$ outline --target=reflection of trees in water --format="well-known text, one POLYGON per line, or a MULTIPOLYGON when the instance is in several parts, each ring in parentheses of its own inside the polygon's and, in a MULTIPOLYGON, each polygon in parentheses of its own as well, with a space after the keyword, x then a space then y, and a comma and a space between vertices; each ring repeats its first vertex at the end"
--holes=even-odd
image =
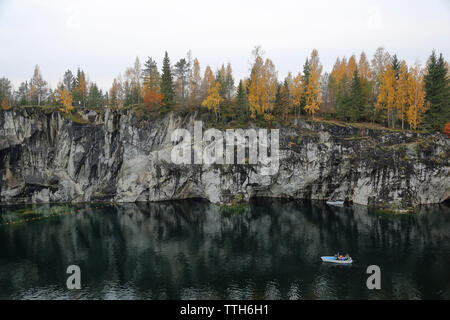
MULTIPOLYGON (((102 287, 111 282, 123 285, 132 282, 140 297, 161 298, 194 297, 251 298, 304 297, 309 298, 330 297, 367 297, 365 286, 365 271, 327 268, 319 262, 320 255, 331 254, 338 250, 348 250, 365 266, 373 263, 382 265, 385 257, 395 264, 388 267, 389 278, 396 282, 392 288, 388 283, 386 297, 407 297, 427 285, 416 279, 422 279, 439 288, 435 275, 420 276, 424 269, 423 259, 449 245, 450 211, 444 206, 424 207, 420 214, 397 216, 376 214, 361 206, 346 208, 331 207, 319 202, 292 200, 258 199, 242 212, 224 215, 219 206, 196 200, 174 202, 119 204, 110 208, 98 209, 93 205, 70 205, 83 213, 0 230, 0 284, 7 292, 0 291, 0 297, 25 287, 42 286, 49 284, 65 284, 67 265, 78 264, 82 270, 84 285, 95 291, 98 297, 105 297, 109 289, 102 287), (350 276, 348 284, 338 283, 350 276), (403 271, 413 274, 400 276, 403 271), (356 277, 356 284, 350 283, 356 277)), ((442 268, 449 262, 446 257, 435 258, 427 267, 431 271, 449 277, 449 272, 442 268)))

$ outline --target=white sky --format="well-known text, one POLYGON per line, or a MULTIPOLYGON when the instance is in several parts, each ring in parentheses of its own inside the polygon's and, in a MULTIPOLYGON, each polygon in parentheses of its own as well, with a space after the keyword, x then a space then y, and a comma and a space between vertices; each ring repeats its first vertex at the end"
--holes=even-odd
POLYGON ((215 71, 222 63, 231 62, 236 79, 248 75, 251 49, 256 45, 261 45, 267 56, 273 60, 282 80, 289 70, 296 74, 313 48, 317 48, 325 71, 329 71, 338 56, 358 54, 364 49, 370 60, 377 47, 383 46, 390 52, 413 64, 416 60, 425 63, 433 48, 442 53, 448 61, 450 52, 450 0, 409 1, 369 1, 313 1, 254 0, 200 1, 140 1, 126 0, 120 1, 0 0, 0 77, 4 76, 10 79, 16 87, 23 81, 31 78, 34 66, 38 63, 45 79, 54 87, 69 67, 74 73, 78 66, 87 72, 90 79, 96 82, 104 89, 109 88, 114 77, 133 64, 137 55, 143 63, 149 55, 157 60, 160 69, 164 50, 168 51, 173 64, 190 49, 199 60, 203 71, 208 63, 215 71))

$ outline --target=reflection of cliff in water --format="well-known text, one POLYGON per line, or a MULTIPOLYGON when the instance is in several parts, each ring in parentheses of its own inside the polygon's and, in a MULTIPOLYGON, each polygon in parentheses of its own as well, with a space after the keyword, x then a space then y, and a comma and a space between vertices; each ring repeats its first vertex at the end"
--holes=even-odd
POLYGON ((122 204, 110 208, 98 209, 91 205, 69 206, 84 212, 72 216, 0 229, 0 298, 31 287, 48 288, 48 284, 54 284, 56 290, 62 290, 66 279, 65 268, 71 264, 78 264, 83 272, 84 297, 106 298, 112 286, 130 291, 128 297, 157 298, 363 298, 371 297, 407 298, 437 295, 435 287, 447 286, 447 297, 450 290, 448 264, 449 258, 436 253, 450 251, 450 209, 444 206, 423 207, 419 214, 398 216, 377 214, 362 206, 347 208, 331 207, 319 202, 258 199, 242 212, 234 214, 224 214, 221 207, 202 201, 193 200, 174 202, 122 204), (350 252, 356 261, 351 269, 337 268, 320 264, 320 256, 345 250, 350 252), (365 269, 369 264, 379 264, 385 274, 382 291, 369 293, 365 286, 366 277, 365 269))

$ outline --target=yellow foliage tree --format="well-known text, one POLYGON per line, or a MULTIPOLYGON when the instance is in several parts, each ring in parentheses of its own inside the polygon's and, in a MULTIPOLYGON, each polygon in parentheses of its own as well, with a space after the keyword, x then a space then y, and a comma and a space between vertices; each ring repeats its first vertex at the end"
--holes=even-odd
POLYGON ((7 110, 11 109, 11 106, 8 99, 5 97, 4 97, 1 102, 1 105, 2 109, 6 111, 7 110))
POLYGON ((305 90, 305 80, 300 71, 297 76, 293 78, 291 88, 291 93, 294 106, 300 108, 300 105, 304 96, 305 90))
POLYGON ((250 112, 253 119, 258 115, 263 116, 263 118, 269 121, 273 118, 272 112, 274 107, 278 84, 277 75, 273 62, 269 59, 264 62, 258 47, 254 52, 255 58, 250 77, 250 83, 248 99, 250 112))
POLYGON ((368 81, 370 80, 372 75, 371 74, 370 65, 367 59, 365 52, 362 52, 360 56, 359 62, 358 65, 358 73, 361 79, 368 81))
POLYGON ((413 130, 419 128, 422 120, 422 116, 427 110, 427 104, 425 104, 425 91, 423 79, 423 71, 417 63, 414 67, 410 68, 410 70, 407 83, 408 83, 407 88, 407 103, 408 107, 407 114, 407 119, 410 126, 413 130))
POLYGON ((347 65, 345 67, 345 74, 347 79, 352 79, 352 78, 357 67, 356 59, 355 55, 352 55, 348 61, 347 65))
POLYGON ((408 68, 406 62, 402 61, 399 68, 398 74, 398 78, 396 82, 396 88, 395 103, 394 107, 396 108, 398 118, 401 119, 402 125, 402 130, 404 127, 404 121, 406 117, 407 106, 408 98, 408 68))
POLYGON ((392 111, 395 105, 396 97, 396 78, 395 71, 392 66, 393 65, 388 65, 385 71, 381 77, 381 81, 380 86, 378 92, 377 101, 375 107, 376 111, 385 109, 387 110, 388 120, 389 124, 389 118, 392 111))
POLYGON ((305 103, 306 101, 305 109, 312 117, 314 122, 314 114, 319 110, 321 102, 321 93, 320 80, 322 69, 322 65, 320 64, 318 52, 315 48, 311 53, 311 57, 309 63, 309 73, 308 83, 305 92, 305 103))
POLYGON ((208 90, 208 94, 206 98, 202 103, 202 106, 207 107, 209 111, 210 110, 214 110, 216 117, 216 121, 218 120, 220 111, 220 103, 222 103, 223 99, 220 94, 221 87, 219 82, 218 81, 215 85, 208 90))
POLYGON ((69 90, 68 90, 65 88, 59 88, 56 96, 59 102, 62 106, 61 106, 60 110, 66 113, 70 113, 73 109, 72 102, 72 95, 69 90))

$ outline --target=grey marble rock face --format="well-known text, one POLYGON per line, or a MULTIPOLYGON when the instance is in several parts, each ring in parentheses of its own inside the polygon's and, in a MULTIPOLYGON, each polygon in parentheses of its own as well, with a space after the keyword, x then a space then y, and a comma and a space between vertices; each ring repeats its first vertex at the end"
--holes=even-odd
POLYGON ((176 128, 185 128, 191 131, 197 114, 179 115, 171 113, 143 121, 130 111, 84 112, 85 122, 79 123, 66 119, 61 113, 29 108, 0 112, 0 203, 113 201, 118 202, 157 201, 192 198, 204 198, 214 203, 228 204, 247 201, 252 197, 269 197, 314 199, 341 198, 354 203, 396 209, 405 209, 421 204, 440 203, 450 198, 450 139, 441 134, 426 134, 362 128, 319 122, 312 124, 300 119, 288 127, 280 127, 280 152, 279 169, 274 175, 262 175, 257 165, 206 165, 192 164, 178 165, 171 162, 172 134, 176 128))

